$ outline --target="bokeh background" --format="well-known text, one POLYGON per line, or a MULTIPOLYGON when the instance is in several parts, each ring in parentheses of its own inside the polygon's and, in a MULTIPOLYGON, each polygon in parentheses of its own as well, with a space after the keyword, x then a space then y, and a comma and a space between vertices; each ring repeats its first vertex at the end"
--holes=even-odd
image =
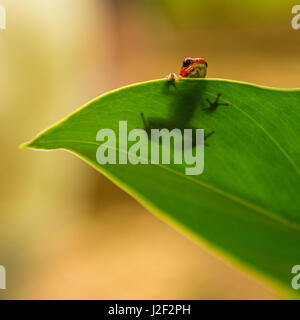
POLYGON ((18 149, 19 145, 91 99, 109 90, 132 83, 163 77, 171 72, 178 72, 184 56, 205 57, 209 64, 208 77, 239 80, 277 87, 300 87, 300 32, 291 28, 291 9, 295 1, 279 0, 98 0, 1 0, 0 4, 5 6, 7 11, 7 29, 0 32, 0 135, 1 139, 0 178, 0 262, 7 269, 7 291, 0 290, 0 299, 279 299, 278 293, 249 276, 234 268, 155 217, 129 196, 81 160, 66 152, 40 152, 18 149))

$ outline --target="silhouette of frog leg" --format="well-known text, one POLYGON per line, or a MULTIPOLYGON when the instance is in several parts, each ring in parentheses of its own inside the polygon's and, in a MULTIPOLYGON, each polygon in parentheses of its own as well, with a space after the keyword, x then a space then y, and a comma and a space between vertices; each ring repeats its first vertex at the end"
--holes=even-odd
POLYGON ((217 106, 227 106, 230 104, 226 103, 219 103, 219 100, 221 96, 221 94, 219 93, 216 98, 215 102, 211 102, 208 98, 206 100, 209 104, 210 106, 208 108, 202 109, 205 110, 213 111, 215 110, 219 107, 217 106))
POLYGON ((209 146, 209 144, 205 143, 206 139, 208 138, 215 133, 215 131, 211 131, 211 132, 205 135, 204 136, 204 144, 205 146, 209 146))
MULTIPOLYGON (((205 142, 207 138, 208 138, 215 133, 215 131, 211 131, 210 133, 204 135, 204 141, 199 142, 198 144, 203 144, 204 142, 204 146, 210 146, 205 142)), ((197 145, 196 140, 197 142, 196 136, 194 130, 195 130, 193 127, 192 131, 193 129, 192 144, 192 148, 193 148, 197 145)))
POLYGON ((148 133, 146 134, 151 135, 151 123, 150 121, 146 121, 145 116, 144 118, 144 114, 142 111, 140 114, 141 116, 144 128, 144 130, 148 133))
POLYGON ((147 129, 147 124, 145 119, 144 114, 142 111, 140 114, 143 122, 144 128, 145 129, 147 129))
POLYGON ((210 133, 204 135, 204 140, 205 140, 209 137, 215 133, 215 131, 211 131, 210 133))

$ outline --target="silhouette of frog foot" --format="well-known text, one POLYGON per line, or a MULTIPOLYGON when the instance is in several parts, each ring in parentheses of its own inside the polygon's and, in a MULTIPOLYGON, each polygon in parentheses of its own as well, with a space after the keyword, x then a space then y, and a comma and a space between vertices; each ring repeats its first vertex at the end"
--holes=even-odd
POLYGON ((147 127, 146 121, 144 115, 144 114, 142 111, 140 114, 141 116, 144 128, 145 130, 147 127))
POLYGON ((208 138, 214 134, 215 132, 216 131, 211 131, 211 132, 205 135, 204 136, 204 146, 208 146, 210 145, 205 142, 207 139, 208 138))
POLYGON ((142 112, 140 113, 142 120, 143 124, 143 128, 149 135, 150 130, 151 132, 150 128, 151 129, 147 123, 146 118, 145 120, 144 113, 142 112))
POLYGON ((143 112, 140 113, 142 120, 143 124, 143 128, 147 133, 150 138, 151 136, 151 129, 153 128, 151 118, 147 120, 146 119, 143 112))
POLYGON ((207 97, 206 101, 208 102, 210 106, 208 108, 202 109, 209 112, 215 111, 218 107, 219 106, 229 106, 229 104, 227 103, 219 103, 219 100, 221 96, 220 92, 217 96, 216 100, 213 102, 211 102, 207 97))

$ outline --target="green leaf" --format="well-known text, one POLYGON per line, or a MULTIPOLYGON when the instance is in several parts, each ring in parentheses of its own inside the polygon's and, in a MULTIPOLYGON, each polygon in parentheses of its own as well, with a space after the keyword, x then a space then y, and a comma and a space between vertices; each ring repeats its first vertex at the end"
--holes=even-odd
POLYGON ((283 90, 267 88, 249 84, 217 79, 182 79, 173 85, 164 80, 157 80, 126 87, 101 96, 75 112, 62 121, 42 133, 37 138, 23 146, 38 149, 53 149, 62 148, 73 152, 104 174, 161 218, 232 262, 246 269, 264 281, 289 294, 297 292, 291 288, 292 267, 300 262, 300 154, 299 150, 300 132, 300 90, 283 90), (144 164, 116 164, 98 165, 95 152, 101 143, 95 140, 98 130, 105 128, 113 129, 117 134, 120 120, 128 120, 128 130, 144 127, 141 112, 152 128, 172 127, 205 129, 205 133, 216 132, 206 140, 205 153, 205 167, 202 175, 189 176, 184 174, 184 165, 144 164), (220 106, 215 110, 206 110, 209 106, 207 99, 213 102, 220 93, 220 102, 229 104, 226 106, 220 106))

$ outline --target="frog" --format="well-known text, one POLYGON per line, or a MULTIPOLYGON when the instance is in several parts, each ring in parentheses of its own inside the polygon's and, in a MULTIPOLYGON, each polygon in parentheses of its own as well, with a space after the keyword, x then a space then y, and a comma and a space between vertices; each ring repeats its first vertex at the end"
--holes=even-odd
MULTIPOLYGON (((181 78, 205 78, 206 76, 208 64, 204 58, 194 58, 188 57, 183 60, 183 62, 178 78, 175 73, 170 73, 167 77, 167 79, 170 83, 174 85, 174 81, 176 81, 181 78)), ((227 106, 230 104, 226 103, 219 103, 219 100, 221 96, 220 92, 217 96, 216 101, 212 102, 208 99, 205 100, 209 103, 209 107, 204 109, 204 111, 212 112, 216 110, 219 106, 227 106)))
MULTIPOLYGON (((168 82, 174 86, 175 86, 175 81, 177 81, 181 78, 205 78, 206 76, 208 65, 207 61, 203 58, 194 58, 188 57, 183 60, 179 75, 178 77, 175 73, 170 73, 167 77, 168 82)), ((206 100, 209 105, 210 106, 202 110, 210 113, 215 112, 219 106, 229 106, 229 103, 221 103, 219 102, 221 95, 219 92, 214 102, 212 102, 207 98, 206 100)), ((204 141, 209 137, 215 133, 215 131, 211 131, 210 133, 204 136, 204 141)), ((209 146, 206 143, 204 144, 209 146)))
POLYGON ((208 64, 204 58, 194 58, 188 57, 184 59, 182 66, 180 70, 179 76, 178 76, 174 73, 170 73, 167 77, 168 81, 172 82, 176 81, 181 78, 205 78, 206 76, 208 64))

